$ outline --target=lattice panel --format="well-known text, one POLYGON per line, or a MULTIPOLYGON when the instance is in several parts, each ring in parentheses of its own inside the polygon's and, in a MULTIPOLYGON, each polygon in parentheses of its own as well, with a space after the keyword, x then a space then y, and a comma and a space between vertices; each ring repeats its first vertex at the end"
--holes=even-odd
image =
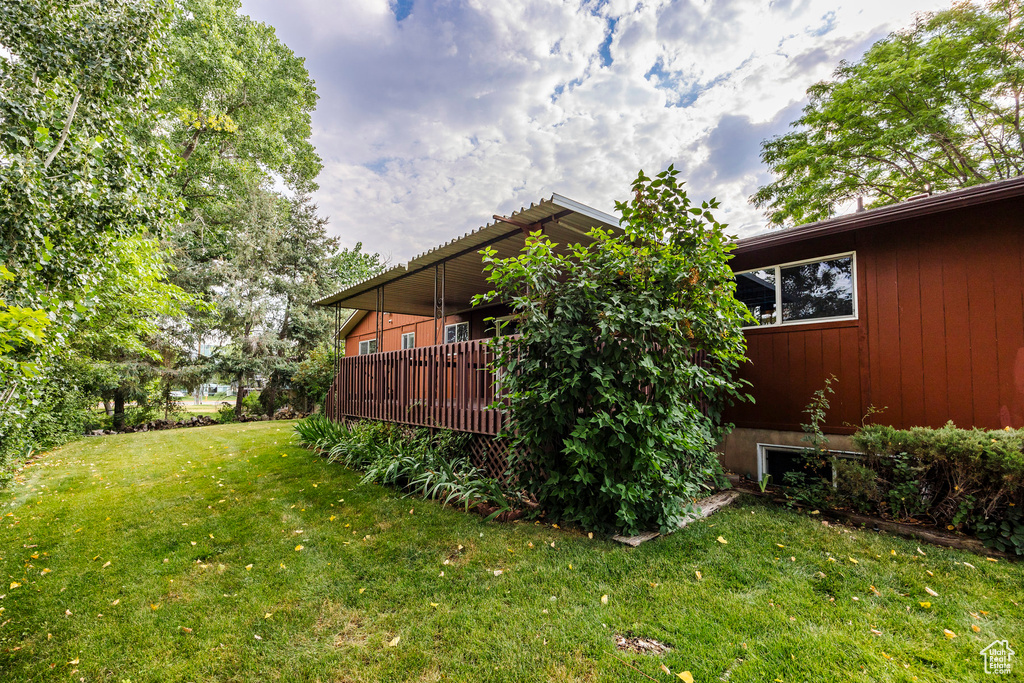
POLYGON ((487 475, 493 477, 503 484, 508 482, 509 477, 507 473, 509 444, 507 440, 499 439, 492 436, 475 433, 469 441, 468 446, 471 462, 474 466, 484 470, 487 475))

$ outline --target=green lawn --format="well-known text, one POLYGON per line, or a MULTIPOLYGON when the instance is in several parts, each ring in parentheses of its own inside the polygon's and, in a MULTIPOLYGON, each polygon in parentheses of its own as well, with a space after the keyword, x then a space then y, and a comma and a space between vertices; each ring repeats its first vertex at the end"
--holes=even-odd
POLYGON ((1024 579, 1019 565, 875 534, 825 526, 818 517, 798 515, 747 499, 670 537, 633 549, 533 522, 500 525, 358 482, 359 476, 290 444, 292 422, 263 422, 86 439, 42 457, 0 499, 0 597, 0 677, 4 681, 353 681, 438 680, 493 681, 645 681, 679 681, 660 670, 691 671, 696 681, 731 681, 985 681, 979 651, 998 637, 1024 653, 1024 579), (627 632, 664 641, 675 649, 661 657, 615 652, 614 633, 627 632))

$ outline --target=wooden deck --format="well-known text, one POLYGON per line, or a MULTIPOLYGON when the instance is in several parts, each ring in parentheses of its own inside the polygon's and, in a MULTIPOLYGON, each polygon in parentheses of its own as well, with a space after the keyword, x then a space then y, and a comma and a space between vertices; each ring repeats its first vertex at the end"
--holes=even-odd
POLYGON ((325 412, 332 419, 365 418, 494 436, 500 432, 503 420, 503 411, 488 409, 495 397, 495 378, 488 365, 493 356, 487 347, 488 340, 470 341, 340 358, 338 374, 328 393, 325 412))

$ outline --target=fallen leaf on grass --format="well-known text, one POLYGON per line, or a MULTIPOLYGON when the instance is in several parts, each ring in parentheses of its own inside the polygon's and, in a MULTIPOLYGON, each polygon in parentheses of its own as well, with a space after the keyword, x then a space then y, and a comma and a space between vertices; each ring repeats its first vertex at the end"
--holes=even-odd
POLYGON ((925 586, 925 590, 930 596, 934 597, 938 597, 939 594, 935 591, 929 587, 925 586))
POLYGON ((980 627, 975 624, 971 624, 971 628, 973 632, 977 633, 981 631, 980 627))
POLYGON ((396 636, 395 638, 391 640, 388 644, 389 647, 395 647, 399 644, 400 640, 400 636, 396 636))
POLYGON ((880 592, 875 586, 871 585, 870 587, 870 591, 877 596, 880 596, 881 594, 880 592))
POLYGON ((702 573, 698 570, 696 570, 695 573, 696 578, 698 581, 702 580, 702 573))
POLYGON ((111 561, 107 561, 104 565, 102 565, 101 569, 104 568, 111 566, 111 561))
POLYGON ((973 569, 977 568, 973 565, 967 562, 963 562, 963 565, 973 569))
POLYGON ((300 544, 295 547, 295 551, 300 551, 304 549, 304 546, 300 544))
POLYGON ((153 611, 157 611, 160 607, 162 603, 154 603, 156 604, 151 603, 150 606, 153 611))
POLYGON ((917 547, 917 551, 920 555, 924 556, 927 554, 922 550, 919 548, 921 547, 917 547))
POLYGON ((988 557, 986 559, 987 561, 995 563, 999 561, 998 560, 994 558, 988 557))
POLYGON ((430 605, 435 608, 439 606, 439 603, 437 603, 431 602, 430 605))
POLYGON ((676 673, 677 677, 685 683, 694 683, 694 679, 692 675, 689 671, 684 671, 677 674, 676 673))
POLYGON ((607 593, 606 595, 602 595, 601 599, 601 603, 605 605, 607 605, 609 600, 607 593))
POLYGON ((956 634, 952 631, 948 629, 943 629, 943 633, 948 639, 952 639, 957 637, 957 634, 956 634))
POLYGON ((250 572, 253 567, 253 564, 250 564, 245 566, 245 570, 250 572))
POLYGON ((190 542, 192 546, 196 546, 198 544, 194 541, 192 541, 190 542))
POLYGON ((21 584, 17 582, 11 582, 10 587, 12 590, 17 588, 21 586, 21 584))
POLYGON ((257 634, 254 634, 254 638, 259 641, 263 640, 262 639, 262 637, 257 634))
POLYGON ((931 603, 929 602, 921 602, 919 603, 921 607, 927 609, 931 607, 931 603))
POLYGON ((182 632, 183 632, 187 634, 191 634, 193 633, 193 629, 186 627, 182 626, 184 627, 181 627, 182 632))
POLYGON ((365 586, 364 588, 360 588, 358 592, 361 594, 365 592, 365 586))
POLYGON ((851 562, 855 564, 859 564, 858 560, 855 559, 851 557, 848 557, 848 560, 851 562))
POLYGON ((719 543, 723 544, 727 544, 729 542, 721 536, 720 536, 716 539, 719 543))
POLYGON ((111 604, 111 606, 115 606, 119 604, 120 600, 119 599, 115 599, 111 604))
POLYGON ((78 665, 80 661, 79 658, 75 658, 75 659, 68 662, 69 665, 78 665))
POLYGON ((659 666, 663 672, 668 675, 671 675, 671 672, 669 668, 663 664, 659 666))

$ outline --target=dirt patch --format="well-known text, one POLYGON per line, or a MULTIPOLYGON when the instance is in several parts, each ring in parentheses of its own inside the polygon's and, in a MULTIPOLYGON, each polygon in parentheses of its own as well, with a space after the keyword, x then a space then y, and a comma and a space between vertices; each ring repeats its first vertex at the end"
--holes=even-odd
POLYGON ((326 601, 314 626, 314 632, 318 639, 326 637, 335 647, 362 646, 367 642, 367 636, 363 630, 363 623, 358 611, 346 609, 337 603, 326 601))
POLYGON ((672 650, 671 646, 651 638, 646 638, 635 636, 631 631, 627 631, 623 634, 616 634, 615 637, 616 646, 618 650, 637 654, 645 654, 662 655, 672 650))

